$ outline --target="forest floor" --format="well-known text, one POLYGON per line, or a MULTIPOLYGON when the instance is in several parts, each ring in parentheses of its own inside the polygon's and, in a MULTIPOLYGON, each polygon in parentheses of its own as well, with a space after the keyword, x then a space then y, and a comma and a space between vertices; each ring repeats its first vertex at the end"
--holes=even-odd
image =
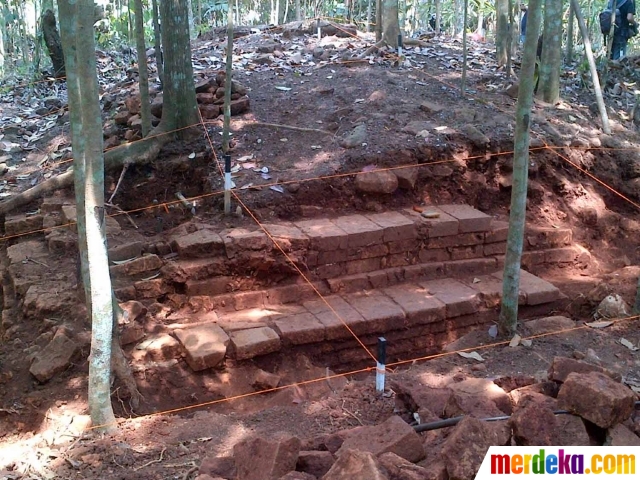
MULTIPOLYGON (((232 118, 234 182, 244 207, 242 218, 223 216, 220 140, 222 117, 208 122, 207 129, 165 147, 152 165, 130 168, 113 202, 126 211, 174 201, 176 191, 194 198, 200 220, 233 226, 277 219, 310 218, 357 211, 377 211, 428 204, 467 203, 501 220, 508 218, 516 98, 508 94, 513 83, 495 63, 493 45, 470 41, 466 95, 459 90, 463 47, 458 39, 435 37, 421 47, 407 47, 403 59, 388 50, 359 60, 354 58, 374 42, 370 36, 344 37, 285 36, 262 32, 235 40, 234 76, 249 89, 250 111, 232 118), (398 190, 390 195, 358 192, 354 173, 417 164, 423 172, 413 190, 398 190), (192 155, 210 160, 208 176, 198 179, 166 165, 188 162, 192 155)), ((74 367, 42 386, 29 376, 22 347, 6 341, 0 346, 0 447, 0 479, 35 478, 129 479, 192 478, 204 457, 227 454, 235 442, 253 432, 266 435, 285 430, 310 443, 317 436, 360 425, 372 425, 407 409, 393 395, 375 396, 372 374, 357 375, 337 385, 326 382, 175 413, 123 419, 116 435, 80 434, 86 422, 86 363, 74 367)), ((578 64, 567 67, 562 76, 561 101, 553 106, 536 100, 532 114, 530 186, 527 220, 533 224, 572 228, 574 239, 593 257, 588 270, 561 269, 544 275, 572 299, 566 315, 576 320, 589 321, 598 302, 608 293, 617 293, 633 304, 638 261, 640 162, 636 157, 640 138, 634 124, 633 58, 614 66, 603 89, 614 134, 603 135, 589 82, 578 64)), ((0 197, 5 198, 66 170, 71 153, 64 85, 45 82, 25 87, 7 82, 0 96, 2 171, 0 197)), ((455 355, 418 363, 408 369, 391 372, 389 377, 428 376, 443 384, 466 377, 541 376, 556 355, 591 358, 631 379, 640 377, 636 352, 620 343, 621 338, 640 345, 637 321, 631 320, 600 329, 586 328, 536 340, 530 351, 502 345, 481 350, 485 362, 480 365, 455 355)), ((127 127, 115 126, 113 119, 135 92, 135 72, 126 53, 98 53, 106 138, 124 137, 127 127)), ((196 77, 206 80, 223 68, 223 38, 195 41, 193 51, 196 77)), ((283 380, 294 383, 324 375, 324 367, 311 365, 302 357, 283 361, 283 380)), ((156 234, 157 217, 131 212, 140 235, 156 234)), ((174 207, 161 219, 166 230, 187 221, 190 213, 174 207)), ((114 191, 120 172, 107 172, 107 197, 114 191)), ((176 397, 188 395, 175 384, 176 397)))

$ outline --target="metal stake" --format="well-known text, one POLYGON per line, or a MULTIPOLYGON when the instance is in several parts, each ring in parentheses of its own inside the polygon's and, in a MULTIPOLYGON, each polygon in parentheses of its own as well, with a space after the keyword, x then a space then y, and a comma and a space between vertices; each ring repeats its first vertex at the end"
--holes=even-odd
POLYGON ((384 393, 385 389, 385 376, 386 354, 386 346, 387 342, 384 337, 378 337, 378 352, 376 370, 376 391, 379 393, 384 393))
POLYGON ((230 200, 231 194, 231 154, 224 154, 225 166, 225 177, 224 186, 225 190, 224 195, 224 213, 228 215, 231 211, 231 204, 230 200))

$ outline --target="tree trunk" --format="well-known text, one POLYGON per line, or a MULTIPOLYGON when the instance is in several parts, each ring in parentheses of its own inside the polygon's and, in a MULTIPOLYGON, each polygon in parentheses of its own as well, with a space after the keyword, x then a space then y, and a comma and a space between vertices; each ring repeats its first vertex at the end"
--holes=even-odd
POLYGON ((589 34, 578 0, 570 0, 582 35, 585 53, 589 66, 594 87, 594 90, 599 111, 601 118, 604 133, 609 134, 611 133, 610 125, 603 98, 598 74, 593 55, 589 34))
POLYGON ((148 73, 145 38, 142 0, 134 0, 136 35, 136 43, 138 64, 139 76, 139 87, 141 102, 141 110, 140 108, 142 127, 142 136, 146 137, 151 129, 151 121, 148 73))
POLYGON ((0 76, 3 76, 5 73, 5 44, 4 40, 6 28, 6 26, 3 15, 0 15, 0 76))
POLYGON ((302 20, 301 7, 301 1, 299 0, 295 0, 296 15, 296 19, 297 21, 301 21, 302 20))
POLYGON ((154 30, 154 36, 156 59, 156 66, 158 75, 158 79, 162 87, 164 82, 163 65, 163 56, 161 38, 161 34, 159 22, 159 16, 158 9, 157 0, 152 0, 152 14, 154 30))
POLYGON ((68 0, 59 0, 59 9, 61 13, 61 26, 68 67, 67 80, 71 123, 77 197, 83 196, 84 202, 77 202, 79 245, 80 251, 87 250, 82 256, 82 261, 87 262, 90 291, 87 301, 91 314, 92 332, 91 351, 89 359, 89 385, 88 404, 93 425, 107 431, 116 429, 110 394, 111 360, 111 345, 113 333, 113 316, 110 280, 104 226, 104 174, 102 126, 96 66, 93 21, 94 5, 93 0, 78 0, 73 4, 68 0), (81 216, 83 216, 84 229, 79 228, 81 216))
POLYGON ((506 66, 507 60, 508 39, 509 31, 509 11, 508 0, 496 0, 496 35, 495 39, 496 47, 496 60, 499 68, 506 66))
POLYGON ((398 0, 384 0, 383 15, 383 36, 382 38, 385 43, 395 49, 398 47, 398 36, 400 32, 399 26, 398 7, 398 0))
POLYGON ((520 271, 525 223, 529 158, 529 132, 534 83, 533 79, 536 61, 536 50, 541 18, 541 0, 530 0, 526 34, 525 41, 516 114, 516 125, 514 139, 513 181, 507 247, 503 279, 503 294, 499 319, 499 326, 502 334, 513 335, 516 331, 518 316, 518 303, 520 271))
MULTIPOLYGON (((467 61, 467 29, 465 28, 463 30, 462 48, 463 46, 463 59, 461 79, 461 94, 463 98, 466 94, 466 87, 467 61)), ((463 21, 465 26, 466 26, 468 18, 468 0, 464 0, 464 6, 463 21)))
POLYGON ((233 45, 233 20, 231 0, 229 0, 227 40, 227 48, 226 69, 224 99, 223 134, 223 142, 222 149, 225 154, 229 151, 230 133, 230 119, 231 115, 230 108, 231 99, 232 71, 233 45))
POLYGON ((441 28, 441 0, 434 0, 435 2, 435 13, 436 11, 435 28, 436 34, 440 34, 441 28))
POLYGON ((478 6, 477 27, 476 31, 480 34, 484 35, 485 34, 483 26, 484 20, 484 0, 480 0, 478 6))
POLYGON ((559 80, 561 64, 562 15, 562 0, 546 0, 545 5, 543 37, 543 45, 541 59, 540 76, 541 96, 544 101, 551 104, 555 104, 559 98, 559 80))
POLYGON ((192 0, 187 0, 188 12, 188 16, 189 36, 190 40, 194 40, 197 36, 197 31, 196 31, 194 18, 193 11, 193 7, 192 0))
POLYGON ((43 36, 53 67, 53 73, 55 78, 62 78, 66 75, 65 70, 65 62, 59 33, 56 24, 56 19, 53 11, 48 9, 44 13, 41 20, 43 36))
POLYGON ((376 42, 382 41, 382 34, 383 28, 382 24, 383 20, 383 0, 376 0, 376 25, 375 29, 376 37, 376 42))
POLYGON ((508 26, 507 47, 506 78, 509 79, 512 73, 512 60, 515 54, 514 48, 513 47, 515 42, 514 41, 515 28, 514 21, 512 0, 508 0, 509 20, 508 26))
POLYGON ((367 0, 367 8, 366 27, 366 31, 368 34, 371 30, 370 27, 371 27, 370 23, 371 25, 372 4, 372 0, 367 0))
POLYGON ((161 1, 160 10, 162 25, 162 39, 164 55, 164 97, 163 110, 160 128, 165 131, 171 131, 197 124, 199 120, 194 83, 189 36, 187 6, 185 2, 179 1, 161 1))
POLYGON ((566 58, 566 63, 573 63, 574 41, 574 30, 575 16, 573 7, 570 2, 568 25, 567 30, 566 58))

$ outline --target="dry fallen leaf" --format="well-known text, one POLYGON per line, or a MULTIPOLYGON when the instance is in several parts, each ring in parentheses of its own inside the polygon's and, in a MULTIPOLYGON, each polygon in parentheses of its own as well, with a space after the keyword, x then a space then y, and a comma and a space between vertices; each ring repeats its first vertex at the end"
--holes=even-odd
POLYGON ((483 363, 484 359, 481 355, 474 351, 470 352, 458 352, 458 356, 459 355, 464 358, 477 360, 478 361, 483 363))
POLYGON ((624 338, 621 338, 620 341, 621 344, 626 347, 632 351, 637 351, 640 349, 634 345, 629 341, 624 338))
POLYGON ((589 322, 584 324, 592 328, 596 328, 598 329, 605 328, 613 324, 615 322, 611 321, 596 321, 592 322, 589 322))
POLYGON ((515 334, 509 343, 509 347, 517 347, 520 343, 522 339, 521 335, 515 334))

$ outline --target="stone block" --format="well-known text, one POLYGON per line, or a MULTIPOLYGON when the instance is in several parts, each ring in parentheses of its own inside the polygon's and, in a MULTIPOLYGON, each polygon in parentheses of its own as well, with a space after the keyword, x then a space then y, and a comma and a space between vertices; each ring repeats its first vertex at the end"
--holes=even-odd
POLYGON ((475 313, 478 307, 479 301, 479 296, 477 291, 453 279, 444 279, 440 280, 432 280, 418 283, 445 305, 447 318, 455 317, 462 315, 475 313))
POLYGON ((636 398, 635 393, 624 385, 599 372, 591 372, 586 374, 570 373, 560 389, 558 396, 558 402, 560 407, 571 411, 602 428, 609 428, 628 419, 633 411, 636 398))
POLYGON ((412 209, 407 209, 403 211, 410 218, 414 220, 420 237, 424 237, 431 238, 458 235, 458 220, 446 213, 437 207, 433 206, 427 206, 421 213, 417 212, 412 209), (433 218, 428 218, 424 215, 433 215, 433 218))
POLYGON ((320 279, 325 279, 338 277, 345 274, 346 270, 346 262, 336 263, 323 265, 319 265, 315 270, 315 275, 320 279))
POLYGON ((119 245, 109 248, 108 252, 109 260, 113 262, 114 261, 122 261, 135 258, 141 256, 144 247, 144 243, 140 241, 131 242, 119 245))
POLYGON ((28 371, 41 383, 47 382, 57 374, 63 372, 69 367, 74 356, 80 347, 64 333, 64 329, 59 329, 49 343, 40 351, 36 355, 28 371))
POLYGON ((145 333, 144 329, 141 325, 134 323, 130 323, 122 326, 119 335, 120 346, 124 346, 138 342, 145 337, 145 333))
POLYGON ((173 288, 165 283, 162 278, 156 278, 151 280, 146 280, 135 282, 134 286, 136 294, 139 298, 147 299, 160 297, 165 294, 173 292, 173 288))
POLYGON ((473 246, 452 247, 449 249, 451 252, 451 260, 465 260, 469 259, 480 258, 484 256, 484 249, 487 246, 479 245, 471 245, 473 246))
POLYGON ((204 324, 184 329, 179 329, 175 331, 175 335, 182 345, 185 353, 185 359, 188 365, 195 371, 199 371, 214 367, 224 359, 230 339, 228 335, 217 324, 204 324))
POLYGON ((640 437, 639 437, 625 426, 620 424, 609 429, 607 432, 605 446, 612 446, 627 447, 631 446, 640 446, 640 437))
POLYGON ((561 383, 566 381, 568 377, 571 373, 582 374, 587 374, 593 372, 597 372, 605 375, 618 382, 622 382, 622 377, 620 373, 609 370, 600 366, 571 358, 555 356, 548 371, 548 378, 553 381, 561 383))
POLYGON ((571 319, 563 316, 559 316, 544 317, 524 322, 524 326, 525 330, 528 335, 537 335, 555 332, 559 332, 563 330, 575 328, 577 323, 571 319))
MULTIPOLYGON (((537 305, 552 302, 561 298, 561 293, 558 288, 554 286, 550 283, 524 270, 520 270, 520 283, 519 281, 520 290, 525 293, 527 298, 526 305, 537 305)), ((492 274, 501 281, 503 277, 503 272, 497 272, 492 274)))
POLYGON ((383 228, 383 240, 385 243, 390 242, 397 242, 409 240, 415 240, 417 237, 417 232, 414 221, 398 212, 384 212, 380 213, 367 215, 367 218, 379 226, 383 228))
POLYGON ((115 277, 120 276, 133 276, 159 269, 163 266, 163 261, 156 255, 152 254, 150 255, 144 255, 127 262, 112 266, 109 268, 111 275, 115 277))
POLYGON ((470 415, 477 418, 498 416, 506 414, 511 414, 512 410, 511 402, 510 398, 506 392, 495 384, 491 379, 481 378, 469 378, 460 382, 452 383, 449 387, 451 390, 451 394, 445 406, 444 413, 447 418, 463 415, 470 415))
POLYGON ((334 295, 325 297, 326 302, 322 300, 316 300, 305 302, 302 305, 315 315, 318 320, 325 326, 327 340, 333 340, 353 337, 345 325, 345 324, 357 334, 365 333, 366 329, 366 321, 363 316, 340 296, 334 295))
POLYGON ((209 475, 215 479, 213 480, 219 480, 219 478, 230 479, 235 479, 237 472, 234 458, 231 456, 219 457, 211 455, 207 455, 202 461, 199 468, 199 473, 202 475, 209 475))
POLYGON ((459 223, 459 233, 478 232, 486 232, 490 230, 492 220, 491 216, 477 210, 468 205, 442 205, 438 207, 449 215, 457 219, 459 223))
POLYGON ((417 181, 419 177, 419 169, 416 167, 407 167, 403 168, 392 170, 398 180, 398 184, 399 188, 407 190, 413 190, 417 181))
POLYGON ((280 224, 263 224, 263 226, 285 251, 296 250, 304 250, 308 248, 309 244, 309 238, 299 228, 292 224, 288 223, 284 223, 280 224))
POLYGON ((325 327, 312 313, 302 313, 295 315, 289 316, 279 319, 274 322, 276 330, 285 343, 296 345, 320 342, 325 339, 325 327))
POLYGON ((186 295, 190 296, 209 295, 213 296, 229 292, 230 290, 230 282, 232 281, 232 277, 221 276, 223 277, 214 277, 201 280, 187 280, 185 287, 186 287, 186 295))
POLYGON ((401 308, 387 296, 377 293, 368 294, 362 293, 350 295, 346 298, 347 302, 357 310, 365 318, 365 323, 361 331, 355 333, 383 333, 392 330, 403 328, 405 321, 405 314, 401 308))
POLYGON ((392 254, 408 252, 413 252, 419 249, 419 242, 415 239, 410 240, 393 241, 387 243, 389 253, 392 254))
POLYGON ((366 247, 360 247, 352 248, 348 249, 347 254, 346 260, 356 260, 374 258, 378 257, 382 257, 388 254, 388 249, 387 245, 383 244, 376 244, 366 247))
POLYGON ((347 250, 347 233, 328 219, 317 219, 311 220, 295 222, 295 225, 310 239, 310 249, 320 251, 333 251, 341 249, 347 250))
POLYGON ((445 248, 424 248, 419 251, 418 256, 419 262, 424 263, 443 262, 451 260, 451 255, 450 251, 445 248))
POLYGON ((240 228, 229 230, 221 233, 221 237, 224 242, 227 257, 231 259, 245 251, 255 251, 264 250, 273 245, 271 241, 262 230, 251 231, 240 228))
POLYGON ((387 452, 379 456, 378 460, 383 467, 389 474, 392 479, 405 480, 426 480, 430 477, 427 469, 410 462, 391 452, 387 452))
POLYGON ((432 249, 437 248, 447 248, 478 245, 482 245, 484 241, 483 233, 479 232, 473 232, 469 233, 462 233, 452 236, 429 238, 427 244, 428 248, 432 249))
POLYGON ((394 300, 402 309, 405 313, 409 324, 414 325, 425 324, 434 322, 444 320, 446 316, 446 307, 444 303, 431 294, 424 288, 417 285, 407 284, 397 286, 384 289, 384 293, 394 300))
POLYGON ((317 265, 322 265, 333 264, 347 261, 348 257, 348 250, 339 249, 338 250, 328 251, 322 251, 318 252, 317 259, 317 265))
POLYGON ((405 253, 390 255, 383 258, 381 262, 381 266, 385 268, 391 268, 407 266, 411 265, 411 258, 405 253))
POLYGON ((369 452, 377 456, 389 452, 394 453, 407 461, 414 462, 420 461, 425 457, 425 453, 420 435, 409 425, 397 415, 393 415, 380 425, 364 427, 356 430, 346 438, 336 455, 339 459, 347 450, 357 450, 363 452, 369 452))
POLYGON ((335 462, 335 459, 332 453, 328 451, 301 451, 299 455, 296 468, 298 471, 307 473, 319 479, 329 471, 335 462))
POLYGON ((499 221, 494 219, 491 223, 489 231, 485 232, 485 242, 486 244, 502 242, 506 242, 508 235, 508 222, 504 221, 499 221))
POLYGON ((367 289, 370 288, 370 282, 368 274, 356 274, 327 280, 331 293, 350 292, 367 289))
POLYGON ((350 275, 370 272, 380 269, 382 264, 381 262, 381 258, 368 258, 368 259, 348 261, 345 265, 345 274, 350 275))
MULTIPOLYGON (((481 275, 473 279, 466 280, 463 282, 471 288, 479 292, 481 302, 485 308, 496 308, 500 303, 503 290, 503 281, 492 275, 481 275)), ((518 302, 520 306, 526 304, 526 295, 520 290, 518 302)))
POLYGON ((206 229, 204 229, 173 239, 171 243, 172 248, 183 258, 208 257, 218 255, 224 252, 224 242, 220 236, 216 233, 206 229))
POLYGON ((148 337, 135 347, 134 358, 141 358, 156 361, 164 361, 179 358, 181 354, 181 347, 179 342, 175 338, 168 334, 157 334, 148 337))
POLYGON ((48 255, 47 249, 44 242, 37 240, 29 240, 29 241, 17 243, 8 247, 7 248, 6 252, 10 265, 20 264, 28 258, 35 259, 41 258, 45 259, 48 255))
POLYGON ((388 477, 374 454, 365 451, 351 450, 346 450, 338 458, 331 468, 323 478, 323 480, 343 479, 356 480, 388 480, 388 477))
POLYGON ((315 298, 317 294, 311 285, 304 283, 299 284, 285 285, 278 287, 270 288, 264 292, 264 306, 278 306, 302 301, 315 298))
POLYGON ((571 263, 575 262, 580 254, 580 252, 572 247, 563 247, 561 248, 557 248, 546 250, 544 252, 544 259, 545 263, 552 264, 558 264, 571 263))
POLYGON ((426 280, 444 277, 445 271, 445 264, 441 262, 436 262, 434 263, 429 263, 421 265, 414 265, 406 267, 403 267, 403 279, 407 281, 426 280))
POLYGON ((383 242, 383 235, 384 229, 380 226, 372 222, 362 215, 349 215, 334 219, 333 223, 348 234, 347 245, 348 249, 369 246, 383 242))
POLYGON ((43 227, 43 216, 38 214, 39 215, 16 215, 6 218, 5 223, 5 236, 10 237, 23 235, 31 233, 40 233, 43 227))
POLYGON ((265 438, 256 436, 243 439, 234 445, 233 450, 237 473, 236 480, 276 480, 295 469, 300 449, 300 439, 287 434, 281 434, 274 437, 265 438))
POLYGON ((279 375, 265 371, 259 368, 256 373, 252 382, 252 386, 257 390, 261 390, 274 389, 279 385, 281 378, 279 375))
POLYGON ((489 273, 495 271, 497 268, 497 260, 494 258, 479 258, 475 259, 461 260, 445 262, 445 273, 447 276, 460 277, 472 275, 480 275, 489 273))
POLYGON ((536 249, 536 250, 567 246, 572 244, 572 233, 571 229, 563 228, 553 228, 527 225, 525 233, 525 242, 524 246, 525 250, 530 249, 536 249))
POLYGON ((507 242, 496 242, 498 243, 485 244, 483 249, 483 253, 485 256, 502 255, 506 254, 507 242))
POLYGON ((234 355, 237 360, 242 360, 279 351, 281 347, 281 342, 279 337, 275 331, 268 327, 262 327, 230 332, 230 337, 234 355))

